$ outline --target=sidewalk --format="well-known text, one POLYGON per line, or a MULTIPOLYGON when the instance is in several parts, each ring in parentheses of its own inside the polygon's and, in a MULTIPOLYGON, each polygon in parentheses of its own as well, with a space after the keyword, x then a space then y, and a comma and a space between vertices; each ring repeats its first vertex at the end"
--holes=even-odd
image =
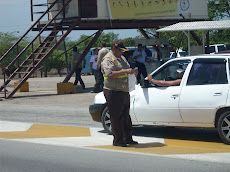
MULTIPOLYGON (((92 90, 95 83, 94 76, 92 75, 88 75, 86 76, 82 76, 82 78, 85 84, 86 88, 85 90, 82 90, 80 85, 78 85, 76 89, 77 93, 73 94, 59 95, 57 93, 57 83, 61 83, 64 79, 66 77, 52 77, 34 78, 30 78, 26 81, 29 82, 29 92, 16 92, 13 97, 12 99, 4 99, 4 90, 0 93, 0 98, 3 98, 2 102, 10 100, 19 99, 21 100, 19 101, 24 101, 36 98, 38 100, 39 100, 43 101, 45 96, 46 97, 51 96, 51 94, 55 101, 57 101, 57 96, 62 97, 70 96, 72 98, 68 99, 65 100, 67 104, 76 102, 77 100, 78 102, 79 98, 83 99, 79 102, 84 102, 84 99, 93 101, 95 94, 89 92, 92 91, 92 90)), ((13 90, 14 86, 14 82, 19 80, 13 80, 8 84, 7 88, 8 92, 6 93, 8 94, 13 90)), ((72 78, 68 81, 70 82, 74 82, 74 77, 70 77, 72 78)), ((0 79, 0 83, 2 84, 4 79, 0 79)))
MULTIPOLYGON (((94 103, 94 98, 97 93, 90 93, 94 86, 95 80, 93 74, 88 76, 82 76, 86 86, 85 90, 81 90, 81 86, 77 87, 78 93, 72 94, 67 94, 57 95, 57 84, 63 81, 65 77, 34 78, 31 78, 28 80, 29 84, 29 92, 17 92, 12 98, 8 99, 4 99, 0 102, 1 116, 0 120, 9 121, 14 121, 29 122, 41 124, 56 124, 72 126, 83 126, 98 127, 102 127, 101 123, 93 121, 89 112, 89 106, 94 103)), ((10 91, 14 88, 13 87, 14 81, 11 81, 10 86, 6 88, 10 91)), ((0 97, 4 97, 4 93, 0 92, 0 97)), ((73 82, 74 78, 72 77, 69 82, 73 82)))

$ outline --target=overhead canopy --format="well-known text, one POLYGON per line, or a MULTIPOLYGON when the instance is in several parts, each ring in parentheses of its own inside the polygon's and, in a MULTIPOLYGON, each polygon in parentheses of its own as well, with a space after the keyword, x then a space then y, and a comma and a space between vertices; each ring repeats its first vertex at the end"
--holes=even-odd
POLYGON ((157 32, 177 31, 183 31, 188 38, 188 54, 191 55, 190 37, 190 31, 201 30, 202 32, 202 53, 205 53, 205 43, 204 45, 205 32, 207 32, 210 30, 221 30, 230 29, 230 20, 224 20, 220 21, 204 21, 186 22, 182 22, 171 25, 157 30, 157 32))
POLYGON ((205 21, 187 22, 182 22, 165 27, 157 30, 157 32, 177 31, 187 31, 204 30, 219 30, 230 29, 230 20, 223 20, 221 21, 205 21))

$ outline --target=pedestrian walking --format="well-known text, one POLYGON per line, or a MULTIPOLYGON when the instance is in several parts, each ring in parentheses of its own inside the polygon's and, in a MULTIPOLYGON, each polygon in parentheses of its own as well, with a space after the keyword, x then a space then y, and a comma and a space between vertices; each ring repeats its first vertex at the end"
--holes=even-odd
MULTIPOLYGON (((86 62, 85 58, 83 61, 83 66, 82 65, 82 63, 80 63, 78 67, 75 71, 75 78, 74 85, 77 85, 78 84, 78 80, 79 81, 82 87, 82 89, 85 89, 85 85, 81 77, 81 75, 82 67, 85 68, 86 62)), ((79 59, 80 59, 81 55, 78 51, 77 47, 75 45, 73 48, 73 52, 71 64, 71 68, 72 70, 79 59)))

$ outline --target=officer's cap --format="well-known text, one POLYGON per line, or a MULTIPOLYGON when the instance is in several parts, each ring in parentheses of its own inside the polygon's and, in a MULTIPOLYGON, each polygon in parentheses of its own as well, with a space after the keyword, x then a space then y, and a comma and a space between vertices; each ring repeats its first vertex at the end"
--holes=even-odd
POLYGON ((116 46, 115 47, 120 49, 124 51, 129 51, 129 49, 125 47, 124 41, 122 40, 117 40, 113 42, 112 46, 116 46))

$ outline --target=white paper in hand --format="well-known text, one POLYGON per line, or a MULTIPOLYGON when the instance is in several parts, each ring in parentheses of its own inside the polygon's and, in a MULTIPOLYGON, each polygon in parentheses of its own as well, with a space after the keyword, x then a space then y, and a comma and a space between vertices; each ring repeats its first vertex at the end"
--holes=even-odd
POLYGON ((128 78, 129 82, 129 92, 134 91, 132 90, 136 90, 135 89, 136 78, 134 74, 129 74, 128 78))

